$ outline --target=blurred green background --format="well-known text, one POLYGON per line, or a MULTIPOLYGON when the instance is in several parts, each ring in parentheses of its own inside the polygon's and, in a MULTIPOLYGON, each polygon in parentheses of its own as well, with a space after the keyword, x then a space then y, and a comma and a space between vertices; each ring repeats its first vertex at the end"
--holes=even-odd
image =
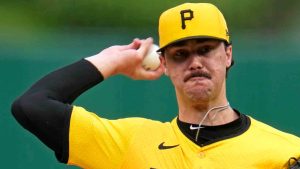
MULTIPOLYGON (((160 14, 164 10, 184 2, 177 0, 141 0, 137 1, 107 0, 31 0, 23 1, 11 0, 0 2, 0 90, 0 105, 2 109, 0 113, 1 152, 0 156, 1 168, 18 169, 52 169, 73 168, 57 162, 52 152, 30 133, 24 130, 13 118, 10 112, 10 106, 14 99, 24 92, 33 83, 47 73, 53 70, 83 58, 97 53, 108 46, 116 44, 126 44, 136 37, 143 38, 151 36, 158 42, 157 31, 157 21, 160 14)), ((230 71, 228 79, 228 97, 232 106, 242 112, 282 130, 300 136, 299 122, 300 114, 299 107, 300 65, 300 30, 299 14, 300 1, 294 0, 285 1, 273 0, 254 0, 248 1, 232 0, 191 1, 189 2, 210 2, 216 4, 223 12, 227 20, 233 43, 233 53, 236 64, 230 71)), ((168 78, 163 77, 155 81, 134 81, 125 77, 117 76, 107 80, 82 95, 75 103, 108 118, 113 118, 133 116, 140 116, 165 121, 171 120, 177 113, 177 107, 173 88, 168 78)))

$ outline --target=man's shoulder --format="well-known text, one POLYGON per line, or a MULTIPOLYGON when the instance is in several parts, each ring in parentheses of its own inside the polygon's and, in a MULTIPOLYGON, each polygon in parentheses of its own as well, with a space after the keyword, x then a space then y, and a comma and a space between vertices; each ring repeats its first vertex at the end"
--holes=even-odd
POLYGON ((118 126, 122 127, 127 126, 139 127, 148 128, 153 128, 151 129, 159 128, 170 127, 172 123, 168 122, 163 122, 159 120, 152 119, 143 117, 132 117, 112 118, 106 118, 102 116, 100 116, 96 113, 88 111, 82 107, 73 106, 73 108, 72 115, 73 119, 78 119, 77 121, 81 122, 82 121, 86 121, 93 122, 93 124, 97 124, 100 123, 110 125, 118 126))
POLYGON ((298 145, 300 145, 300 138, 297 136, 293 134, 286 132, 274 127, 269 125, 265 123, 255 119, 252 117, 250 117, 251 122, 250 131, 252 131, 256 136, 267 137, 272 138, 278 140, 278 139, 284 141, 294 143, 298 145))

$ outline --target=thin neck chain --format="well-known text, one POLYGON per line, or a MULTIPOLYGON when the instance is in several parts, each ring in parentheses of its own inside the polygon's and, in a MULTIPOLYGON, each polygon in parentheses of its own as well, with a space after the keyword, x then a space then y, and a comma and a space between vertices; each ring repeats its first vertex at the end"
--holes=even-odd
MULTIPOLYGON (((201 129, 202 124, 207 117, 210 112, 214 110, 219 110, 218 112, 222 111, 229 108, 230 106, 229 102, 228 101, 227 105, 221 106, 213 107, 207 111, 205 115, 199 124, 198 127, 195 139, 196 143, 198 141, 198 137, 200 132, 200 127, 201 129)), ((212 117, 215 118, 215 117, 216 116, 212 117)))

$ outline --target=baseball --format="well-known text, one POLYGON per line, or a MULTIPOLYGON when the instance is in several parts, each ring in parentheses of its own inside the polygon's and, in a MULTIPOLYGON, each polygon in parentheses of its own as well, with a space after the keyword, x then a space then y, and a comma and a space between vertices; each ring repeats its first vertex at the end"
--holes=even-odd
POLYGON ((159 48, 156 44, 152 44, 152 45, 149 50, 147 54, 144 58, 142 64, 143 67, 147 70, 155 70, 159 67, 160 63, 159 54, 156 52, 159 48))

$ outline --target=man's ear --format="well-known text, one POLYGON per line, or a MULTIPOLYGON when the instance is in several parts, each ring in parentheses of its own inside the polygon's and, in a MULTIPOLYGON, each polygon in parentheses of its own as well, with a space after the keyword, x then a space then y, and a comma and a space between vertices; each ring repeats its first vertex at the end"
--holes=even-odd
POLYGON ((161 55, 160 58, 161 63, 164 67, 164 73, 167 77, 169 75, 168 72, 166 65, 166 61, 164 56, 161 55))
POLYGON ((232 63, 232 58, 233 60, 232 55, 232 45, 230 45, 225 48, 226 58, 226 67, 229 68, 230 67, 232 63))

